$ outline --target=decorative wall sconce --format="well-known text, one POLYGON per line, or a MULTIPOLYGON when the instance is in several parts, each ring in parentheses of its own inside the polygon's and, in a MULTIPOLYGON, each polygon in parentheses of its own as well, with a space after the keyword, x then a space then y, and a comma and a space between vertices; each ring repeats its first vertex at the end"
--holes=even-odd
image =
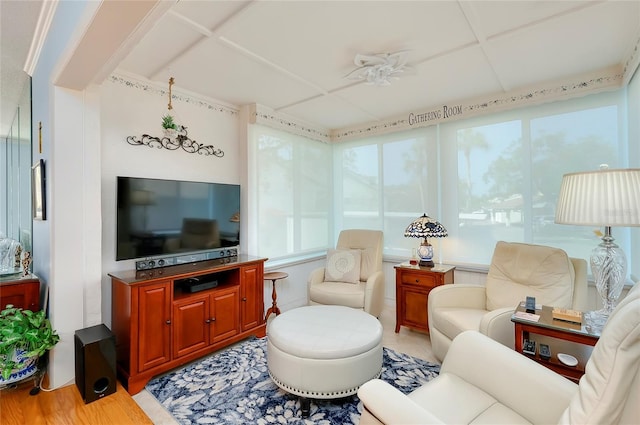
MULTIPOLYGON (((197 153, 201 155, 209 156, 224 157, 224 151, 211 145, 205 145, 197 142, 189 138, 186 127, 175 123, 172 115, 168 113, 162 117, 162 124, 164 135, 161 137, 152 136, 148 134, 143 134, 139 139, 135 136, 127 136, 127 142, 132 145, 137 146, 143 145, 153 148, 173 150, 181 149, 189 153, 197 153)), ((168 109, 170 112, 173 108, 171 103, 172 99, 171 90, 174 83, 174 77, 169 78, 169 98, 168 109)))

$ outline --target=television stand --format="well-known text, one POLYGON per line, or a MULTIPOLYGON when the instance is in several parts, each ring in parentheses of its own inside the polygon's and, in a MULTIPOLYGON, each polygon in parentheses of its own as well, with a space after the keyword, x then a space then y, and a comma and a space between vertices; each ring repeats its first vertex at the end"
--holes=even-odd
POLYGON ((264 258, 241 255, 231 258, 198 262, 142 271, 134 270, 110 273, 112 288, 112 331, 116 338, 117 368, 118 376, 129 393, 133 395, 141 391, 151 378, 251 336, 262 337, 266 336, 266 323, 264 317, 264 258), (205 288, 192 292, 188 286, 189 282, 197 282, 216 286, 205 288))

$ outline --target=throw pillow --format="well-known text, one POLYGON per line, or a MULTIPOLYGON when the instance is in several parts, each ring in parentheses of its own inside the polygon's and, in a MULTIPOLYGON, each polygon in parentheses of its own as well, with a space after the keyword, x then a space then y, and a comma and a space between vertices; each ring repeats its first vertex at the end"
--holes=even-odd
POLYGON ((347 250, 329 249, 327 252, 327 263, 325 269, 325 281, 343 282, 352 283, 358 283, 360 278, 361 258, 361 250, 347 250))

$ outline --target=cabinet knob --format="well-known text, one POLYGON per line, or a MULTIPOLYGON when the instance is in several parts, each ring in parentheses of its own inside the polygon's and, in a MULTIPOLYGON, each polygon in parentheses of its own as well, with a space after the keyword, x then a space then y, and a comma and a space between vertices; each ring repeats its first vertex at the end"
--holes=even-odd
POLYGON ((214 322, 216 321, 215 317, 214 317, 210 319, 213 323, 214 322))
POLYGON ((171 321, 170 320, 166 320, 166 324, 169 325, 171 324, 171 321))
POLYGON ((210 322, 210 320, 208 319, 204 321, 206 322, 205 323, 209 324, 210 322))
POLYGON ((244 296, 242 299, 243 302, 246 302, 247 300, 246 296, 245 298, 244 296))

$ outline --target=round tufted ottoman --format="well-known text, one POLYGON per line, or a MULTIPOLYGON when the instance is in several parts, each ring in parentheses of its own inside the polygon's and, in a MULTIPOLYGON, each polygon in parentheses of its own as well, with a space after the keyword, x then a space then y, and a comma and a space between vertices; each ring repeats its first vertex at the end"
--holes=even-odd
POLYGON ((313 305, 298 308, 282 313, 271 321, 267 330, 267 356, 269 373, 273 381, 283 390, 301 397, 302 412, 303 416, 309 414, 309 398, 328 399, 345 397, 356 393, 359 387, 366 382, 380 375, 383 355, 382 342, 382 326, 377 318, 363 311, 343 306, 313 305))

